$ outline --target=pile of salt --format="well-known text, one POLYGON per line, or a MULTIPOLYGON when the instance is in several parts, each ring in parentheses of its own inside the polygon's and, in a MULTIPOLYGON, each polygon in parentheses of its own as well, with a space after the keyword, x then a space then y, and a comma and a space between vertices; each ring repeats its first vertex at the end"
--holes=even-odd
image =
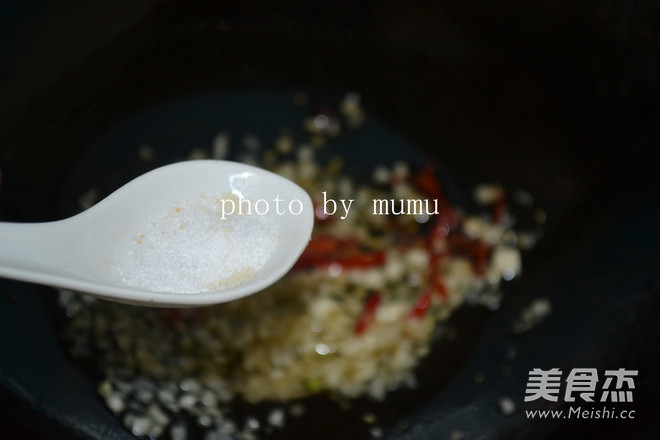
POLYGON ((121 281, 131 287, 161 292, 192 293, 220 290, 241 284, 254 276, 267 263, 280 239, 280 232, 270 215, 230 215, 223 218, 221 198, 201 196, 175 205, 152 220, 133 239, 126 250, 115 255, 113 268, 121 281))

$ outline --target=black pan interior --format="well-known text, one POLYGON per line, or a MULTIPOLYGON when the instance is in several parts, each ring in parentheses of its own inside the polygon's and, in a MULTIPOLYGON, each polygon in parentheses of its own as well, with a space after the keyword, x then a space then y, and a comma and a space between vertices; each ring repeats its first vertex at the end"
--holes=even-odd
MULTIPOLYGON (((317 90, 334 97, 352 89, 361 92, 368 111, 395 135, 445 166, 460 196, 477 182, 496 180, 508 187, 528 190, 548 213, 547 237, 527 260, 523 280, 508 287, 503 309, 486 320, 471 316, 463 321, 477 323, 474 339, 447 378, 412 406, 391 427, 392 438, 446 438, 458 429, 469 437, 499 438, 562 437, 583 438, 599 433, 634 433, 651 438, 653 406, 657 393, 657 329, 659 240, 656 172, 652 153, 659 143, 657 6, 649 3, 558 2, 552 8, 535 3, 458 5, 453 2, 385 3, 227 2, 204 6, 164 0, 128 12, 119 6, 96 11, 108 20, 126 23, 101 38, 84 27, 96 25, 94 14, 74 2, 56 2, 41 9, 37 2, 17 12, 12 1, 6 9, 16 25, 5 27, 4 67, 0 79, 7 98, 1 106, 0 220, 49 221, 65 215, 59 195, 101 136, 139 111, 182 97, 232 90, 317 90), (534 367, 570 369, 583 366, 602 369, 623 367, 640 370, 635 406, 641 416, 633 423, 526 420, 521 409, 527 371, 534 367), (532 297, 551 297, 555 310, 551 318, 528 336, 511 336, 510 323, 532 297), (40 44, 57 54, 82 53, 59 71, 39 51, 40 44), (518 413, 505 418, 497 410, 497 400, 505 394, 520 402, 518 413), (519 351, 511 376, 502 376, 501 367, 511 344, 519 351), (476 373, 486 373, 484 384, 473 383, 476 373), (91 48, 82 51, 86 34, 91 48)), ((42 289, 2 280, 2 412, 9 428, 51 439, 73 434, 85 437, 123 438, 126 434, 100 404, 86 406, 67 396, 71 388, 94 397, 93 385, 81 369, 67 360, 58 343, 42 289)), ((122 161, 121 170, 140 171, 122 161)))

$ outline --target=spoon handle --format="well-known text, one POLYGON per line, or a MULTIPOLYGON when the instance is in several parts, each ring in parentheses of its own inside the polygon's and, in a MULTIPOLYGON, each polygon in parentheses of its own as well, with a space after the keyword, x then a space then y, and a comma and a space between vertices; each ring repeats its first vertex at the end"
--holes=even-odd
POLYGON ((64 225, 62 221, 42 223, 18 223, 0 222, 0 276, 17 280, 42 283, 49 274, 61 273, 61 267, 66 264, 61 259, 67 253, 61 251, 65 244, 63 239, 64 225))

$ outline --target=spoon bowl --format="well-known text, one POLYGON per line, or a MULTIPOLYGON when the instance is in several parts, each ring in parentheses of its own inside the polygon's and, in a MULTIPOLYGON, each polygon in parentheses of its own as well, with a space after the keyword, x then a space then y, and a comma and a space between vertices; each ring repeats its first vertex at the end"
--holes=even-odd
MULTIPOLYGON (((194 307, 230 301, 258 292, 276 281, 288 272, 305 248, 310 238, 314 220, 314 209, 309 195, 301 188, 287 179, 259 168, 229 161, 200 160, 183 162, 158 168, 131 181, 89 209, 68 219, 44 223, 0 223, 0 276, 8 278, 77 291, 113 301, 142 305, 168 307, 194 307), (158 246, 137 248, 142 231, 157 223, 153 220, 167 218, 169 211, 183 209, 200 199, 204 200, 205 218, 219 223, 239 215, 240 200, 244 201, 242 215, 262 218, 277 230, 277 238, 261 266, 237 281, 185 292, 137 284, 122 278, 119 268, 125 255, 134 255, 134 249, 149 249, 140 255, 162 252, 158 246)), ((132 273, 140 273, 143 265, 133 257, 129 264, 132 273)), ((238 246, 236 251, 246 253, 248 261, 257 249, 238 246)), ((162 261, 173 261, 181 255, 159 255, 162 261)), ((197 255, 184 247, 182 254, 197 255)), ((242 234, 251 237, 251 229, 242 234)), ((232 228, 227 228, 223 233, 231 233, 232 228)), ((242 227, 253 227, 251 222, 242 227)))

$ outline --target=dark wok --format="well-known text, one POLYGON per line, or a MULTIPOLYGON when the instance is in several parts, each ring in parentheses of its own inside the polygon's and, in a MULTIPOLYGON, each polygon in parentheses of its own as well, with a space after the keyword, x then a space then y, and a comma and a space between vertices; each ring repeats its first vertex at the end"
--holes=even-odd
MULTIPOLYGON (((358 89, 370 114, 426 155, 442 163, 460 193, 467 193, 473 184, 486 180, 529 191, 549 215, 545 239, 526 260, 523 280, 506 287, 507 299, 495 315, 467 311, 457 324, 470 337, 450 350, 454 360, 434 376, 442 357, 432 359, 421 371, 434 392, 391 408, 386 434, 393 438, 447 438, 458 429, 469 438, 590 438, 607 434, 612 437, 653 438, 657 433, 658 360, 657 323, 660 254, 658 182, 652 154, 660 141, 658 7, 650 2, 554 2, 552 7, 526 2, 510 2, 506 8, 483 4, 342 2, 220 3, 202 5, 168 1, 135 4, 70 2, 8 2, 0 6, 3 14, 0 79, 0 220, 49 221, 62 216, 62 189, 79 161, 104 132, 138 111, 169 99, 221 90, 319 90, 331 96, 358 89), (534 368, 639 369, 633 404, 636 420, 527 420, 522 402, 528 371, 534 368), (554 314, 528 335, 513 337, 509 327, 524 305, 537 296, 552 299, 554 314), (504 418, 496 404, 504 394, 518 402, 517 412, 504 418), (510 376, 500 374, 507 348, 514 344, 518 353, 510 376), (485 373, 485 383, 474 384, 476 373, 485 373)), ((0 417, 10 438, 128 438, 128 434, 102 405, 86 372, 67 358, 58 341, 47 290, 0 279, 0 417)), ((346 430, 346 435, 362 435, 360 430, 346 430)), ((345 416, 329 414, 335 424, 345 416)), ((321 401, 318 412, 330 411, 321 401)))

